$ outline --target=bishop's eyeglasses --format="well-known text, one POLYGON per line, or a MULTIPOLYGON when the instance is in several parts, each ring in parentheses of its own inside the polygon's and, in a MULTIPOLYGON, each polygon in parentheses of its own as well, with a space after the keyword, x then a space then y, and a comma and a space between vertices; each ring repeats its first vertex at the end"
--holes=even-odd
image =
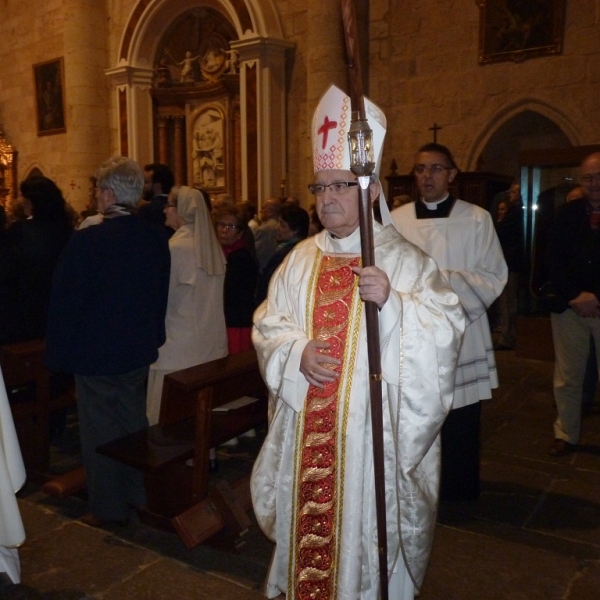
POLYGON ((308 187, 309 191, 314 195, 323 195, 328 187, 332 192, 337 193, 342 193, 346 192, 348 187, 358 186, 358 181, 341 181, 339 182, 334 182, 330 184, 321 184, 317 183, 309 184, 308 187))

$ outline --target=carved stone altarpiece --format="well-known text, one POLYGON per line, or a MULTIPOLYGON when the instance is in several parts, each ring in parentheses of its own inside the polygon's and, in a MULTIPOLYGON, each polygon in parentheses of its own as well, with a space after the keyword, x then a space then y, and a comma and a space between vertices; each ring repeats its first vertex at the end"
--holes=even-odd
POLYGON ((227 192, 238 198, 241 194, 241 184, 237 174, 240 169, 239 66, 239 53, 230 47, 230 41, 237 39, 234 28, 220 13, 208 8, 200 8, 188 12, 174 22, 164 35, 157 49, 152 90, 154 123, 158 148, 158 161, 173 165, 177 183, 201 187, 209 191, 227 192))

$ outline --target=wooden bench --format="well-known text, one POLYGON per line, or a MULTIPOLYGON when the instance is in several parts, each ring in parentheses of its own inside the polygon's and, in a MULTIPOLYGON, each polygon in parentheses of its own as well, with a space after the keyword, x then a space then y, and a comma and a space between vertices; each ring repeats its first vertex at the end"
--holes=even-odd
POLYGON ((25 465, 30 477, 35 480, 43 480, 47 478, 50 458, 50 416, 52 412, 76 404, 74 387, 71 383, 63 390, 51 391, 51 373, 43 366, 43 358, 45 347, 44 340, 39 340, 10 344, 0 347, 0 363, 12 413, 25 465))
POLYGON ((97 451, 143 472, 148 502, 148 511, 142 516, 147 522, 163 528, 175 528, 188 548, 195 546, 227 524, 234 525, 240 532, 248 521, 244 511, 250 508, 249 486, 246 480, 228 486, 221 481, 209 494, 209 449, 267 422, 267 395, 259 370, 255 351, 251 350, 170 374, 164 380, 159 424, 101 446, 97 451), (220 412, 212 410, 244 396, 258 399, 237 409, 220 412))

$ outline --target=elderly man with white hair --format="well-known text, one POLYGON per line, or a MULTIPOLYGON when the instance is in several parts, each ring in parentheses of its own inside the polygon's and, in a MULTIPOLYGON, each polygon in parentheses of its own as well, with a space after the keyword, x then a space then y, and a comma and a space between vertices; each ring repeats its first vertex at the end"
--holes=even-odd
MULTIPOLYGON (((440 455, 438 434, 452 401, 454 367, 465 320, 457 297, 442 279, 434 261, 398 234, 393 227, 374 224, 375 266, 361 268, 357 180, 350 168, 347 134, 350 123, 350 99, 333 85, 321 100, 313 119, 314 182, 310 186, 324 230, 295 246, 271 280, 267 298, 256 311, 253 338, 262 372, 270 392, 271 412, 269 432, 253 470, 251 486, 254 508, 260 526, 277 543, 267 583, 267 597, 292 599, 325 598, 374 600, 380 597, 366 331, 363 301, 374 301, 379 308, 382 369, 389 590, 393 600, 411 600, 422 582, 430 552, 435 524, 440 455)), ((374 132, 375 154, 381 155, 386 118, 374 104, 366 102, 369 123, 374 132)), ((379 193, 378 181, 370 185, 373 198, 379 193)))
POLYGON ((98 446, 147 427, 146 408, 146 381, 150 366, 158 357, 158 349, 165 341, 165 317, 169 285, 170 257, 167 240, 162 227, 132 216, 144 185, 144 176, 139 166, 130 158, 116 157, 104 163, 97 172, 96 196, 99 210, 104 216, 102 223, 75 233, 63 252, 55 272, 48 321, 45 363, 51 369, 75 374, 83 462, 86 473, 90 512, 81 519, 89 525, 100 526, 107 522, 126 521, 130 508, 145 506, 146 500, 141 472, 97 453, 98 446))

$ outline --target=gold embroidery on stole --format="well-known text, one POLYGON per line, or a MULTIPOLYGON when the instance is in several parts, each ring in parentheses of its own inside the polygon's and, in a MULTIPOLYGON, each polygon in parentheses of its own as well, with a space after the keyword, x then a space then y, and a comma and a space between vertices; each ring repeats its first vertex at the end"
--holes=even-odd
POLYGON ((307 330, 311 338, 331 343, 328 353, 341 360, 342 364, 331 368, 341 376, 323 388, 309 387, 303 411, 299 414, 296 442, 296 456, 300 458, 296 464, 293 512, 296 516, 292 526, 291 550, 294 556, 290 563, 288 597, 300 600, 333 600, 337 592, 338 542, 340 533, 343 496, 343 476, 345 448, 345 433, 352 379, 343 375, 353 372, 358 342, 360 311, 356 309, 357 295, 357 278, 351 270, 351 266, 360 266, 360 258, 355 256, 319 256, 318 276, 310 288, 306 307, 312 309, 307 316, 307 330))

